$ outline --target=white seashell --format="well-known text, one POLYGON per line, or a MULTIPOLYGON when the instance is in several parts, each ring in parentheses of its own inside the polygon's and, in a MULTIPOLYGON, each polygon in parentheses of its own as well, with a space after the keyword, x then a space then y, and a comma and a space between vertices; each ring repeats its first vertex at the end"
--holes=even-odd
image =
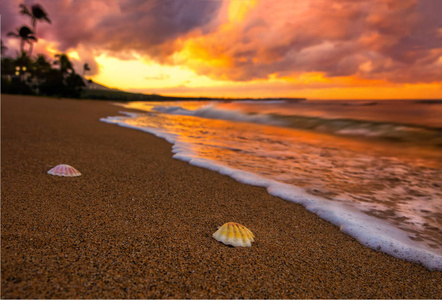
POLYGON ((212 236, 212 237, 221 242, 227 245, 231 245, 235 247, 250 247, 252 242, 254 242, 254 235, 249 229, 242 225, 234 222, 228 222, 221 226, 212 236))
POLYGON ((69 177, 80 176, 81 174, 80 172, 71 166, 70 165, 62 164, 61 164, 56 166, 47 172, 47 173, 52 175, 69 177))

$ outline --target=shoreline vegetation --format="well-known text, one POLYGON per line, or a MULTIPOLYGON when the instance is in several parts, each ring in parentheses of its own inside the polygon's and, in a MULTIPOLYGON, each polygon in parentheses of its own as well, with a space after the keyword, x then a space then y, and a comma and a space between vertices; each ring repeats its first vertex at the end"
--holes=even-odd
POLYGON ((101 100, 130 102, 128 101, 240 101, 245 100, 258 101, 277 101, 281 100, 288 101, 303 101, 308 100, 305 98, 295 98, 291 97, 283 98, 245 98, 223 97, 191 97, 169 96, 160 95, 156 94, 152 94, 134 93, 116 90, 108 90, 88 89, 83 92, 81 99, 101 100))
MULTIPOLYGON (((52 24, 51 20, 42 6, 38 4, 34 4, 30 7, 25 4, 19 4, 19 14, 29 17, 31 27, 25 24, 13 31, 7 33, 8 37, 16 38, 20 40, 20 48, 15 58, 9 57, 4 55, 7 49, 2 40, 0 44, 1 52, 1 85, 2 93, 11 94, 34 95, 79 98, 83 89, 86 85, 84 78, 75 72, 74 66, 66 53, 59 53, 54 55, 54 61, 43 54, 38 54, 34 58, 32 54, 34 48, 34 44, 38 42, 37 23, 42 22, 52 24)), ((83 64, 83 75, 90 70, 88 63, 83 64)))
POLYGON ((229 177, 172 158, 171 144, 148 133, 100 122, 99 118, 118 115, 119 108, 109 102, 10 95, 2 95, 2 153, 1 183, 2 189, 1 298, 304 298, 441 298, 442 272, 428 270, 420 265, 392 257, 365 247, 330 223, 307 211, 304 207, 269 195, 265 189, 240 183, 229 177), (230 248, 212 238, 213 233, 226 222, 236 222, 249 228, 256 238, 251 248, 230 248), (67 178, 48 175, 47 171, 61 163, 72 165, 82 173, 80 177, 67 178))

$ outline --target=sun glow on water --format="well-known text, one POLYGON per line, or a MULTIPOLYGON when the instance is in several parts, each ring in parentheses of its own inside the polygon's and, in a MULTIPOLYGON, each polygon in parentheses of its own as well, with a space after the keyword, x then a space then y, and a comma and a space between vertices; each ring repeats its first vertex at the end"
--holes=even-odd
MULTIPOLYGON (((249 101, 219 102, 188 102, 136 102, 128 104, 128 108, 144 110, 150 113, 127 113, 127 117, 108 117, 102 121, 140 129, 164 138, 173 144, 174 158, 178 159, 228 175, 241 182, 266 187, 271 195, 306 205, 308 209, 336 225, 368 247, 382 251, 394 256, 420 262, 430 268, 441 269, 440 260, 441 256, 439 223, 436 217, 440 206, 436 199, 441 198, 437 183, 440 178, 440 155, 437 149, 420 147, 413 132, 422 130, 412 124, 401 126, 389 121, 392 114, 398 120, 410 121, 409 114, 421 111, 428 119, 433 113, 433 109, 413 101, 404 101, 397 107, 394 100, 371 106, 361 106, 364 112, 356 110, 351 106, 345 106, 343 101, 313 101, 299 102, 281 101, 258 103, 249 101), (386 142, 383 137, 396 136, 400 141, 386 142), (325 128, 335 128, 332 135, 324 133, 325 128), (346 117, 348 121, 342 124, 342 117, 346 117), (384 115, 387 108, 393 113, 384 115), (424 202, 427 210, 420 209, 424 202)), ((433 135, 437 144, 437 133, 427 129, 426 134, 433 135)))

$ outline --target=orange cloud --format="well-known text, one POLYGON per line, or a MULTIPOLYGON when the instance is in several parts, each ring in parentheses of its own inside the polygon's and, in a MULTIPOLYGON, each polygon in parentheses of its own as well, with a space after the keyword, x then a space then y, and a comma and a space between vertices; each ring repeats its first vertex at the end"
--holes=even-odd
MULTIPOLYGON (((438 24, 433 13, 428 20, 422 17, 424 5, 415 0, 396 1, 386 0, 378 0, 369 2, 342 0, 332 3, 324 0, 280 1, 262 0, 247 7, 241 18, 225 23, 210 33, 189 37, 176 50, 174 63, 185 64, 198 72, 218 79, 243 80, 263 79, 274 72, 286 76, 298 72, 321 72, 329 77, 354 75, 363 78, 385 80, 393 82, 426 82, 441 81, 442 73, 436 62, 441 55, 441 44, 437 43, 439 32, 438 24)), ((442 3, 433 1, 432 5, 442 7, 442 3)), ((227 7, 233 7, 233 0, 227 7)))

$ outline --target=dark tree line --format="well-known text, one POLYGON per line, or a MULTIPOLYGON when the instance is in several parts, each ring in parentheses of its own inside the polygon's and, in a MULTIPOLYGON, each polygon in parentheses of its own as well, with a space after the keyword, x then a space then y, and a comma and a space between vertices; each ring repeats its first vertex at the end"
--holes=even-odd
MULTIPOLYGON (((76 73, 71 62, 66 54, 62 53, 55 55, 54 59, 51 59, 42 54, 33 57, 32 55, 34 44, 38 42, 37 27, 38 22, 45 22, 52 23, 43 7, 37 4, 32 5, 30 8, 24 4, 19 5, 21 14, 29 16, 32 29, 25 24, 14 32, 9 32, 6 36, 20 39, 20 51, 15 58, 2 56, 6 49, 1 41, 1 83, 2 93, 40 95, 70 97, 80 97, 82 90, 85 86, 84 79, 76 73)), ((83 74, 90 70, 87 62, 84 66, 83 74)))

